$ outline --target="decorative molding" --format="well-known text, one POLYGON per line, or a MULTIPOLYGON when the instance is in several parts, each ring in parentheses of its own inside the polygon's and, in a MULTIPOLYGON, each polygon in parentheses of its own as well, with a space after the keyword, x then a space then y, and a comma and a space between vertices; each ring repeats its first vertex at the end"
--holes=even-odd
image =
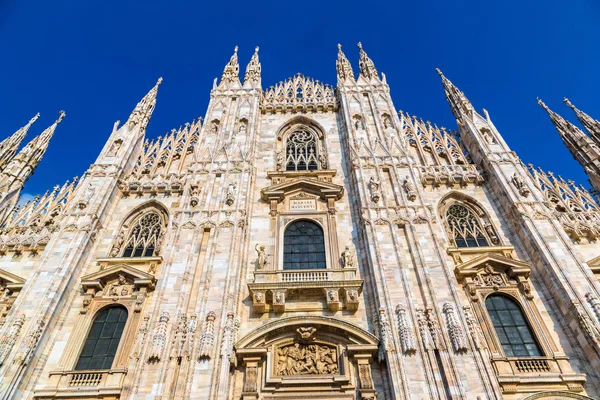
POLYGON ((399 303, 396 307, 395 311, 398 322, 398 327, 399 337, 403 353, 406 354, 414 354, 417 350, 416 342, 413 334, 412 325, 408 316, 405 308, 403 304, 399 303))

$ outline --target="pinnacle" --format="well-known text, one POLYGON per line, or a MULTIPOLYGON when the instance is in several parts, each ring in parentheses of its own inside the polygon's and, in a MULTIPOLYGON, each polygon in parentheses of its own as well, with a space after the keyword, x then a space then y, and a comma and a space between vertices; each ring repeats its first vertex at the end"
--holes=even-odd
POLYGON ((65 111, 63 110, 62 109, 59 113, 59 116, 57 120, 56 121, 57 124, 61 122, 64 118, 66 115, 65 111))

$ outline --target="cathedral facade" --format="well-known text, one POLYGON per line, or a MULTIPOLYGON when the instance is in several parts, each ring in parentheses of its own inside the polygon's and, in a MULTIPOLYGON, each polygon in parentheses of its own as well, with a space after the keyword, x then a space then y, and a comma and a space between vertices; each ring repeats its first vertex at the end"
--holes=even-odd
MULTIPOLYGON (((150 142, 144 136, 156 103, 160 80, 138 104, 124 124, 117 121, 97 159, 82 176, 18 206, 19 192, 41 159, 64 115, 20 150, 19 146, 36 118, 0 144, 0 399, 206 399, 215 400, 370 399, 591 399, 600 397, 600 207, 593 191, 523 163, 509 147, 485 110, 480 115, 460 90, 438 70, 458 128, 456 133, 396 110, 386 80, 360 45, 358 76, 338 45, 336 87, 299 75, 263 90, 257 47, 241 79, 237 49, 213 87, 205 116, 150 142)), ((592 186, 600 191, 600 123, 570 104, 587 133, 545 107, 569 150, 588 172, 592 186)))

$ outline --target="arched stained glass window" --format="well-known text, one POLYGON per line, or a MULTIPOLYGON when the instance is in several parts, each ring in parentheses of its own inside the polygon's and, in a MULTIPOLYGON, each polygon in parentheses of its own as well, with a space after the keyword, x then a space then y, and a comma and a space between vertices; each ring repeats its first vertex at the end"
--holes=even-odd
POLYGON ((504 295, 499 295, 495 294, 487 297, 485 303, 488 313, 493 324, 498 338, 507 357, 525 357, 542 356, 539 346, 533 335, 531 330, 520 307, 517 302, 504 295))
POLYGON ((299 129, 289 135, 286 142, 286 171, 295 171, 318 170, 318 158, 316 138, 314 134, 305 130, 299 129))
POLYGON ((480 220, 471 209, 461 204, 452 204, 448 209, 446 213, 446 219, 450 233, 457 247, 474 247, 489 246, 489 241, 485 231, 481 224, 480 220))
POLYGON ((130 230, 127 240, 124 247, 123 257, 148 257, 153 256, 159 240, 162 226, 161 218, 158 213, 152 211, 143 215, 135 222, 130 230))
POLYGON ((288 270, 311 269, 326 269, 325 249, 324 234, 322 228, 314 222, 302 220, 291 223, 286 230, 284 236, 284 252, 283 269, 288 270))
POLYGON ((128 314, 126 309, 120 305, 103 309, 96 316, 89 332, 82 351, 79 357, 75 370, 102 370, 111 369, 127 319, 128 314))

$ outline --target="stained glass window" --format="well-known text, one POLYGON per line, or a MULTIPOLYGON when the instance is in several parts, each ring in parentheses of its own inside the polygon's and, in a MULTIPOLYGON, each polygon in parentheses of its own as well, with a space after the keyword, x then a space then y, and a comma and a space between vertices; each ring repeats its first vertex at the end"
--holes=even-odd
POLYGON ((284 256, 283 269, 288 270, 311 269, 326 269, 325 247, 324 236, 322 228, 314 222, 302 220, 290 224, 286 230, 284 236, 284 256))
POLYGON ((536 341, 521 309, 517 302, 504 295, 490 295, 485 302, 487 310, 505 354, 508 357, 523 357, 542 356, 541 351, 536 341))
POLYGON ((75 369, 78 370, 102 370, 111 369, 116 352, 127 320, 127 310, 123 307, 119 306, 115 306, 104 309, 97 314, 92 325, 75 369))

